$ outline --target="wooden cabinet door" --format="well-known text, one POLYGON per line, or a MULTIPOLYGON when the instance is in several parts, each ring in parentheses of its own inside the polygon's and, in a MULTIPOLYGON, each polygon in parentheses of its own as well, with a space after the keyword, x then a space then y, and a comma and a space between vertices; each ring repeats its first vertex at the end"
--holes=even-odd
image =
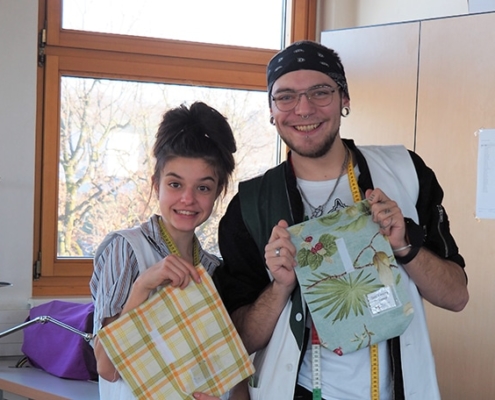
POLYGON ((414 149, 415 137, 415 119, 418 65, 419 39, 420 22, 412 22, 323 32, 321 38, 323 44, 337 51, 341 57, 345 69, 351 100, 351 114, 342 120, 341 137, 354 139, 358 144, 403 144, 410 149, 414 149))
POLYGON ((466 263, 466 270, 469 281, 470 300, 465 310, 458 314, 452 313, 427 305, 428 321, 435 355, 442 398, 446 400, 469 399, 495 399, 494 367, 495 363, 495 323, 493 317, 495 310, 495 219, 475 219, 478 142, 475 132, 481 128, 495 128, 495 13, 490 13, 427 21, 422 23, 418 93, 417 151, 435 172, 445 192, 445 205, 451 221, 451 229, 466 263))

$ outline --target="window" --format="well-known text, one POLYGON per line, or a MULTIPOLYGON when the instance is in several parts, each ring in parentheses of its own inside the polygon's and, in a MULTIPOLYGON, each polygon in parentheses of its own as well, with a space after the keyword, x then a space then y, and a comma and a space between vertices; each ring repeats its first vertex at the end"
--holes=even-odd
POLYGON ((64 4, 62 19, 62 28, 85 31, 188 41, 215 44, 220 44, 280 50, 282 26, 285 2, 281 0, 252 0, 248 1, 216 0, 188 0, 174 1, 152 0, 107 0, 103 2, 96 0, 71 0, 64 4))
MULTIPOLYGON (((260 23, 276 27, 276 33, 266 34, 266 41, 237 42, 233 34, 207 35, 208 26, 200 27, 200 36, 189 36, 191 29, 180 32, 177 27, 167 31, 139 30, 138 16, 146 16, 148 24, 170 21, 170 17, 152 19, 152 15, 169 15, 173 11, 156 9, 161 4, 189 4, 194 13, 180 12, 189 26, 196 26, 193 16, 207 12, 191 5, 204 1, 158 2, 156 7, 151 0, 140 2, 108 0, 72 0, 65 3, 61 0, 40 0, 39 100, 35 242, 36 263, 33 296, 89 295, 88 281, 93 269, 92 257, 97 246, 108 231, 135 225, 156 210, 149 180, 152 161, 149 155, 158 123, 165 109, 200 99, 216 108, 228 118, 235 131, 238 144, 236 181, 258 174, 277 162, 278 148, 276 131, 269 125, 265 77, 266 64, 287 37, 289 41, 314 37, 316 0, 294 0, 288 3, 277 0, 248 2, 251 8, 262 7, 253 14, 236 10, 234 16, 242 15, 250 24, 244 29, 237 23, 238 31, 247 30, 250 25, 260 31, 260 23), (273 15, 264 21, 256 16, 268 11, 267 3, 277 5, 279 25, 273 15), (93 6, 100 8, 99 21, 90 13, 93 6), (125 10, 126 5, 139 5, 139 10, 125 10), (105 3, 110 5, 111 14, 105 18, 105 3), (283 23, 284 12, 291 16, 288 24, 283 23), (231 43, 221 43, 222 39, 235 40, 231 43)), ((201 241, 210 250, 215 252, 216 224, 236 189, 235 185, 211 218, 197 231, 201 241)), ((222 17, 218 23, 203 17, 211 26, 220 24, 234 13, 224 0, 206 2, 222 17)), ((251 27, 251 32, 243 37, 257 39, 251 27)))

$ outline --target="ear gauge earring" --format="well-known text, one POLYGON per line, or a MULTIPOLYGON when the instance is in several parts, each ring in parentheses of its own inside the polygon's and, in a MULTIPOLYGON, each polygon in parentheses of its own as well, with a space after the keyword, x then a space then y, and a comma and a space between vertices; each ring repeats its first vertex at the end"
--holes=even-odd
POLYGON ((275 125, 275 121, 273 115, 271 115, 269 121, 271 125, 275 125))
POLYGON ((350 114, 350 107, 346 106, 344 106, 341 111, 341 116, 345 118, 346 117, 350 114))

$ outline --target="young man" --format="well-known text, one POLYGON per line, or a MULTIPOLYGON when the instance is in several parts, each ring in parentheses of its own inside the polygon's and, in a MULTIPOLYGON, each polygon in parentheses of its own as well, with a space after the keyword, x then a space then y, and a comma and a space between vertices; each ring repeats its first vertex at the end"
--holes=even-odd
POLYGON ((241 184, 220 224, 219 243, 224 263, 215 276, 218 287, 249 352, 264 353, 265 360, 250 383, 251 398, 269 399, 313 399, 315 362, 321 378, 322 399, 406 399, 440 399, 421 298, 437 306, 454 311, 463 310, 469 298, 463 260, 450 233, 447 215, 442 205, 443 192, 433 173, 417 155, 400 146, 380 146, 358 147, 350 140, 342 140, 339 132, 341 119, 350 113, 350 99, 344 69, 337 54, 332 50, 313 42, 305 41, 292 44, 272 58, 267 69, 268 90, 272 123, 290 150, 288 160, 259 177, 241 184), (362 197, 369 200, 373 220, 379 224, 382 234, 387 236, 397 261, 402 265, 403 276, 414 307, 414 319, 401 336, 378 344, 378 356, 371 364, 369 348, 340 356, 321 346, 321 357, 316 362, 311 356, 311 317, 307 311, 295 274, 295 250, 286 227, 353 204, 352 192, 347 172, 350 159, 362 197), (373 378, 378 382, 371 396, 373 378))

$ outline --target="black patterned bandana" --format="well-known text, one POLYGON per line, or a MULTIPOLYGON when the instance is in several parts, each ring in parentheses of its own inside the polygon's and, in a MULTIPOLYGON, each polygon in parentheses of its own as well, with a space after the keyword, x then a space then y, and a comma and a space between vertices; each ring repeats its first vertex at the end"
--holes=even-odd
POLYGON ((299 70, 313 70, 321 72, 327 75, 334 80, 346 96, 350 99, 344 68, 338 55, 335 51, 317 43, 312 41, 300 41, 290 45, 285 49, 276 54, 270 61, 267 68, 267 77, 268 93, 271 97, 272 88, 275 81, 283 75, 287 73, 299 70))

